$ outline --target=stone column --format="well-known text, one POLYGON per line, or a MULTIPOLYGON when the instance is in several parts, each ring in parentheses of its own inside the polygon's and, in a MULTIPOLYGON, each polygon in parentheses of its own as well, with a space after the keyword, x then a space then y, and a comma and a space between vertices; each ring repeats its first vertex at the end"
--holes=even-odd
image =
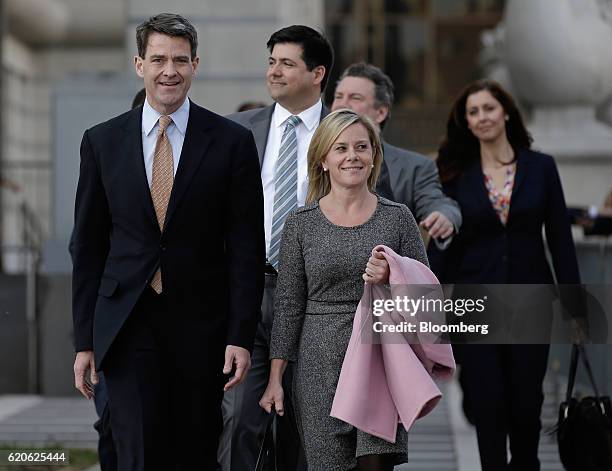
POLYGON ((293 24, 301 24, 322 30, 324 29, 324 0, 318 0, 306 1, 302 0, 279 0, 279 27, 286 26, 293 24))
POLYGON ((596 109, 612 95, 612 22, 600 0, 585 0, 578 2, 567 0, 508 0, 504 18, 505 32, 503 58, 508 67, 513 89, 520 100, 532 109, 529 128, 534 138, 534 147, 556 156, 569 204, 598 205, 611 184, 612 166, 612 128, 596 118, 596 109))

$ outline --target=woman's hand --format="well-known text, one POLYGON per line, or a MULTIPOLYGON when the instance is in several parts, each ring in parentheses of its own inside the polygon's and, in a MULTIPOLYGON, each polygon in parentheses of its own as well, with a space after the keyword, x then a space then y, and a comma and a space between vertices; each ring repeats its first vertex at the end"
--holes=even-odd
POLYGON ((279 381, 270 381, 259 403, 260 406, 268 413, 270 413, 273 407, 279 416, 284 416, 284 391, 282 385, 279 381))
POLYGON ((381 284, 388 283, 389 277, 389 266, 383 254, 373 250, 366 266, 365 273, 361 276, 365 281, 374 284, 381 284))

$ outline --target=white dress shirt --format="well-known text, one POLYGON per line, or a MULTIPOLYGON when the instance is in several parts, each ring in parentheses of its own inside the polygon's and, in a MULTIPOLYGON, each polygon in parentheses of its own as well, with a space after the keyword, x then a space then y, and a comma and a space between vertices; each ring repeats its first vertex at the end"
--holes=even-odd
MULTIPOLYGON (((161 114, 149 105, 148 100, 145 100, 143 107, 142 118, 142 140, 144 161, 148 183, 150 188, 152 181, 152 171, 155 148, 157 140, 158 121, 161 114)), ((189 115, 190 103, 187 97, 183 104, 176 111, 169 115, 172 120, 166 131, 168 137, 172 148, 173 156, 173 170, 175 176, 178 167, 185 136, 189 115)))
MULTIPOLYGON (((274 175, 282 138, 287 120, 292 114, 276 102, 271 120, 261 173, 264 195, 264 217, 266 248, 267 254, 270 246, 275 187, 274 175)), ((297 177, 297 193, 298 207, 304 205, 307 193, 308 184, 307 175, 307 154, 311 139, 319 123, 322 109, 322 103, 319 99, 315 104, 297 115, 301 119, 301 123, 296 127, 298 168, 297 177)))

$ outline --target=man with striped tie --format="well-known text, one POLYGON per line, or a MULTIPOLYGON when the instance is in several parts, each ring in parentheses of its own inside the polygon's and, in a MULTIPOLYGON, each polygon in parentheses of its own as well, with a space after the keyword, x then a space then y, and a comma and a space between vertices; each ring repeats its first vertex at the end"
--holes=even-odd
POLYGON ((76 358, 74 366, 75 385, 85 397, 91 398, 97 370, 103 370, 109 394, 110 417, 119 471, 180 470, 216 470, 217 444, 222 425, 221 404, 223 393, 243 381, 250 365, 250 356, 262 299, 264 258, 263 197, 256 147, 250 131, 193 103, 186 97, 198 65, 197 34, 192 24, 180 15, 159 14, 140 24, 136 31, 138 54, 134 60, 136 72, 144 81, 147 96, 144 105, 87 130, 83 137, 71 251, 73 258, 73 311, 76 358))
MULTIPOLYGON (((258 404, 267 384, 269 369, 269 342, 273 316, 274 294, 276 283, 276 270, 284 220, 289 211, 304 204, 306 194, 307 152, 312 136, 321 119, 329 112, 320 101, 333 64, 333 48, 322 34, 307 26, 293 25, 273 33, 267 44, 269 54, 266 80, 269 93, 274 102, 271 106, 235 114, 228 117, 252 130, 258 150, 264 194, 264 219, 267 257, 262 318, 258 327, 252 358, 252 366, 247 381, 225 394, 223 404, 224 428, 219 448, 219 458, 223 471, 254 470, 266 415, 258 404)), ((299 436, 291 413, 277 420, 277 468, 288 471, 299 469, 300 453, 299 436)))

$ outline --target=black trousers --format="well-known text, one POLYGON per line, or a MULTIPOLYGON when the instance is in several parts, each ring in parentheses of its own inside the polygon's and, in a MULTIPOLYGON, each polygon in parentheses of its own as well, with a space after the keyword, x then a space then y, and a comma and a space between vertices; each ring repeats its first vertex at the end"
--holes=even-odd
POLYGON ((180 313, 173 312, 166 304, 163 294, 159 296, 147 288, 110 349, 103 368, 108 389, 111 425, 116 450, 119 471, 179 470, 184 471, 199 470, 212 471, 216 470, 216 451, 222 424, 221 413, 222 388, 224 378, 222 374, 223 356, 221 351, 218 365, 207 375, 199 375, 197 380, 177 366, 182 359, 176 357, 174 345, 181 340, 174 337, 171 320, 180 313))
POLYGON ((94 389, 95 394, 94 399, 98 420, 94 423, 94 428, 98 433, 99 437, 98 444, 98 454, 101 471, 117 471, 117 460, 110 420, 110 409, 108 405, 108 396, 105 378, 103 373, 99 371, 99 382, 94 389))
POLYGON ((464 385, 467 404, 476 427, 482 471, 539 471, 538 447, 541 425, 540 416, 543 399, 542 384, 547 366, 549 349, 549 345, 465 345, 461 347, 464 385), (509 437, 511 459, 509 463, 507 457, 507 441, 509 437))
MULTIPOLYGON (((262 305, 262 318, 258 326, 252 357, 252 365, 244 383, 225 394, 223 401, 223 431, 219 448, 219 460, 222 471, 254 471, 260 445, 263 437, 267 413, 258 405, 268 383, 270 369, 269 350, 270 337, 274 313, 274 300, 276 285, 276 275, 266 274, 265 290, 262 305)), ((291 398, 291 366, 289 365, 283 377, 285 415, 276 419, 276 430, 277 470, 282 471, 306 471, 305 460, 298 433, 291 398)))

